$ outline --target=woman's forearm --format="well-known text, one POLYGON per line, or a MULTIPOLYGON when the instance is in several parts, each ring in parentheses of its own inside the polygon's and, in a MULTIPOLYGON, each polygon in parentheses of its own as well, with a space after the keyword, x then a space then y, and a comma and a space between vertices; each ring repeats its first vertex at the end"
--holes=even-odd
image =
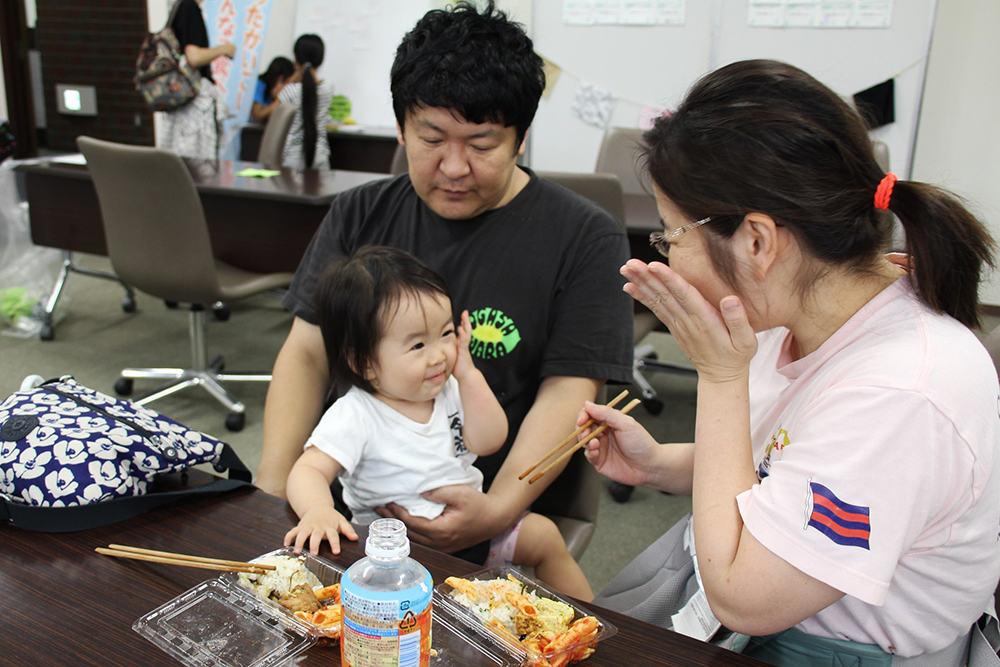
POLYGON ((184 47, 184 54, 190 67, 197 69, 209 64, 216 58, 223 56, 227 56, 231 57, 230 53, 235 48, 230 44, 223 44, 215 47, 205 48, 190 44, 184 47))

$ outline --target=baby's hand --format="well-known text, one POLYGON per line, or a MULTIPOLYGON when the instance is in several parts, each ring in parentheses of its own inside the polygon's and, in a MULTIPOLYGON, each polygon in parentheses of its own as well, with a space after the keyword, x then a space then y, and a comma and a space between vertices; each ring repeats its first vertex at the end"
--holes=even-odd
POLYGON ((315 505, 307 510, 300 520, 299 524, 284 536, 284 546, 290 546, 294 544, 295 550, 301 550, 308 539, 310 551, 318 556, 320 546, 324 538, 330 543, 331 549, 335 555, 340 553, 340 544, 339 535, 343 534, 347 539, 354 541, 358 539, 357 534, 350 522, 332 506, 324 505, 315 505))
POLYGON ((460 383, 463 377, 469 372, 475 369, 474 363, 472 359, 470 351, 471 335, 471 324, 468 312, 467 310, 462 312, 459 325, 456 329, 456 334, 457 357, 455 366, 453 370, 453 374, 460 383))

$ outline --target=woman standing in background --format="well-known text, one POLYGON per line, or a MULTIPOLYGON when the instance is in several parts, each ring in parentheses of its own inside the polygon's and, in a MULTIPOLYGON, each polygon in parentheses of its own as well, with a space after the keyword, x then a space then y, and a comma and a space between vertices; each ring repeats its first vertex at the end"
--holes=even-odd
POLYGON ((294 45, 295 73, 288 84, 279 93, 278 98, 281 103, 298 105, 285 145, 282 162, 283 166, 299 167, 329 168, 329 148, 326 130, 329 106, 334 93, 332 83, 316 79, 316 72, 323 62, 325 51, 324 43, 318 35, 308 34, 299 37, 294 45))
POLYGON ((179 0, 172 12, 172 17, 169 23, 179 43, 181 50, 189 65, 200 72, 201 78, 198 95, 189 103, 172 111, 164 113, 160 146, 185 157, 218 159, 219 123, 230 115, 224 99, 214 84, 210 66, 212 61, 219 57, 233 58, 236 51, 234 44, 223 44, 213 47, 209 46, 208 34, 200 6, 202 0, 179 0))

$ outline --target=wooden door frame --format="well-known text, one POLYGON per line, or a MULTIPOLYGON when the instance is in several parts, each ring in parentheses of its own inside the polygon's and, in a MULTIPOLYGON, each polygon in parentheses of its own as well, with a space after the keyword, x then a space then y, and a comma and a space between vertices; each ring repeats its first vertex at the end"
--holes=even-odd
POLYGON ((38 146, 28 54, 29 44, 25 9, 23 0, 0 0, 0 54, 3 60, 3 70, 8 110, 8 118, 17 143, 17 148, 14 154, 15 158, 35 157, 38 153, 38 146))

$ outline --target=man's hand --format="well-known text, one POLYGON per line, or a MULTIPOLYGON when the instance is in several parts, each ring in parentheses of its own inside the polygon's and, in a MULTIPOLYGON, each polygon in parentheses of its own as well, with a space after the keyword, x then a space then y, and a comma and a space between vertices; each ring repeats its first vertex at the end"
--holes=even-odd
POLYGON ((507 527, 502 520, 498 520, 492 508, 496 505, 488 501, 487 495, 467 485, 452 485, 439 488, 422 494, 426 499, 446 505, 444 512, 433 520, 410 515, 405 509, 394 503, 376 509, 380 516, 399 519, 407 525, 408 537, 416 543, 450 553, 471 547, 500 533, 507 527))

